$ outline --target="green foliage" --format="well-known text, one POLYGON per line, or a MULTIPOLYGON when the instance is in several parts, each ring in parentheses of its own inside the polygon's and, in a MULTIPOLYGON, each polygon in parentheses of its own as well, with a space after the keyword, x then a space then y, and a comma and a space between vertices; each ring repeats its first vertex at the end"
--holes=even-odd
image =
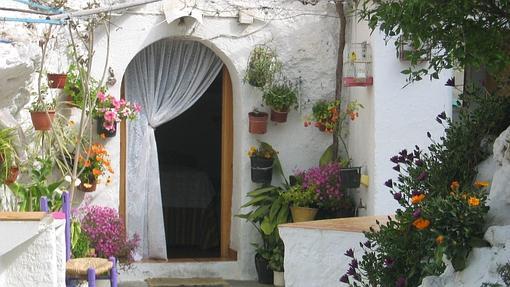
POLYGON ((294 185, 286 191, 281 194, 281 196, 285 202, 294 206, 301 207, 315 207, 317 204, 317 194, 315 191, 315 186, 311 186, 305 189, 300 185, 294 185))
POLYGON ((73 219, 71 225, 71 252, 73 258, 80 258, 89 256, 90 250, 90 241, 86 234, 82 232, 80 223, 77 219, 73 219))
POLYGON ((277 158, 278 151, 274 150, 272 146, 267 143, 263 142, 259 142, 259 147, 251 146, 249 151, 248 152, 248 156, 251 157, 257 157, 269 159, 276 158, 277 158))
POLYGON ((272 83, 275 74, 280 71, 282 65, 277 58, 276 52, 269 47, 264 45, 260 45, 255 47, 251 52, 245 76, 244 81, 248 82, 252 86, 261 88, 272 83))
MULTIPOLYGON (((84 102, 84 89, 82 79, 84 76, 80 75, 80 71, 76 64, 71 64, 68 69, 67 74, 67 78, 66 83, 64 87, 64 91, 66 95, 70 96, 72 98, 72 102, 78 106, 78 107, 83 108, 84 102)), ((95 99, 95 95, 103 88, 98 87, 98 82, 94 79, 90 77, 89 84, 90 95, 93 95, 93 99, 95 99)))
POLYGON ((31 169, 30 167, 30 175, 31 179, 29 183, 14 183, 9 186, 10 188, 18 199, 20 203, 20 211, 34 211, 39 210, 39 201, 42 196, 47 196, 51 210, 56 210, 61 204, 61 196, 56 191, 63 182, 62 180, 56 181, 50 183, 48 179, 51 175, 53 168, 53 159, 37 157, 31 169))
POLYGON ((433 140, 427 151, 421 150, 417 145, 413 151, 402 150, 399 154, 391 158, 398 176, 396 181, 388 180, 385 184, 401 206, 394 218, 365 234, 369 241, 362 245, 364 250, 362 259, 355 271, 350 270, 353 286, 395 286, 399 282, 406 282, 407 286, 418 286, 424 276, 441 274, 445 267, 442 261, 443 254, 450 259, 454 268, 458 270, 464 269, 467 256, 472 248, 486 245, 483 239, 484 227, 484 218, 488 210, 486 203, 487 195, 485 188, 489 183, 475 182, 477 165, 489 155, 489 148, 495 137, 510 125, 510 98, 486 94, 481 91, 472 91, 462 95, 463 105, 460 110, 459 121, 451 122, 443 112, 435 119, 445 126, 446 137, 441 137, 441 141, 437 142, 433 140))
POLYGON ((15 166, 18 159, 17 153, 14 146, 14 142, 15 130, 10 128, 0 129, 0 182, 4 182, 7 177, 9 173, 10 168, 15 166))
MULTIPOLYGON (((409 52, 413 67, 404 71, 411 81, 420 80, 426 75, 438 79, 440 71, 457 66, 487 67, 492 72, 500 71, 510 63, 510 55, 508 51, 508 44, 510 40, 510 1, 475 1, 453 0, 449 1, 435 0, 424 1, 410 0, 378 1, 374 6, 373 1, 363 0, 360 9, 361 18, 367 19, 371 30, 379 29, 388 37, 402 37, 399 39, 409 39, 413 47, 420 47, 424 44, 431 48, 432 54, 427 69, 416 65, 427 49, 418 49, 409 52)), ((396 46, 399 47, 401 40, 397 40, 396 46)))
POLYGON ((38 100, 33 101, 29 109, 30 112, 37 112, 54 111, 56 106, 56 99, 54 99, 49 101, 41 99, 36 99, 38 100))
POLYGON ((505 284, 508 286, 510 286, 510 263, 505 263, 507 264, 500 265, 498 266, 497 271, 500 276, 505 284))
POLYGON ((284 246, 282 241, 280 241, 273 249, 271 253, 271 255, 269 259, 269 265, 270 267, 273 271, 282 272, 284 271, 284 246))
POLYGON ((264 90, 263 99, 265 103, 276 111, 281 112, 287 112, 291 108, 297 109, 298 92, 294 84, 287 80, 282 80, 278 82, 275 82, 270 85, 264 90))

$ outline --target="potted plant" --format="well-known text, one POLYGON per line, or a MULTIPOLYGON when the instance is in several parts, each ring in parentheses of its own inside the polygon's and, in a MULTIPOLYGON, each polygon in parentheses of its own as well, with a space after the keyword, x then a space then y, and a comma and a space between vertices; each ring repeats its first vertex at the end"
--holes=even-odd
MULTIPOLYGON (((98 179, 102 176, 106 175, 107 172, 114 173, 109 160, 109 156, 107 150, 100 144, 93 144, 87 151, 85 155, 79 158, 79 164, 78 166, 81 171, 79 178, 81 182, 78 186, 78 189, 84 192, 92 192, 96 190, 98 179)), ((110 181, 109 176, 107 181, 110 181)))
POLYGON ((108 137, 112 137, 116 135, 117 123, 125 119, 133 120, 137 118, 138 114, 141 110, 141 106, 136 103, 132 103, 128 102, 123 99, 118 100, 111 95, 106 95, 104 91, 100 90, 97 94, 97 105, 95 113, 97 121, 97 133, 108 137))
POLYGON ((284 273, 284 245, 282 241, 280 240, 273 249, 272 252, 269 262, 269 266, 273 271, 273 285, 276 286, 285 286, 284 273))
POLYGON ((273 121, 282 123, 287 121, 287 116, 289 111, 292 107, 296 109, 297 107, 298 100, 296 87, 289 80, 283 80, 278 82, 273 83, 264 90, 263 97, 265 104, 271 107, 271 120, 273 121))
POLYGON ((267 124, 269 116, 266 112, 262 112, 257 109, 255 109, 247 115, 249 115, 249 132, 253 134, 265 134, 267 130, 267 124))
POLYGON ((339 111, 340 101, 336 100, 332 101, 320 100, 313 105, 312 110, 312 115, 308 116, 304 123, 305 127, 312 126, 312 125, 316 127, 321 131, 325 132, 332 133, 336 127, 339 119, 339 111))
POLYGON ((340 172, 341 182, 343 187, 346 188, 357 188, 360 186, 361 178, 361 167, 349 167, 345 168, 341 168, 340 172))
POLYGON ((11 128, 0 129, 0 182, 2 182, 6 185, 9 185, 15 182, 19 174, 19 170, 17 164, 18 157, 13 142, 15 130, 11 128))
POLYGON ((272 81, 274 76, 281 68, 281 64, 278 60, 275 51, 269 47, 264 45, 260 45, 255 47, 252 51, 250 55, 245 76, 244 81, 248 82, 252 86, 261 88, 268 84, 272 81))
POLYGON ((251 191, 246 195, 251 199, 241 208, 252 208, 248 213, 237 215, 238 217, 243 218, 252 223, 262 237, 262 244, 254 244, 256 247, 255 264, 258 276, 258 282, 264 284, 272 284, 274 276, 273 272, 270 266, 270 261, 276 266, 277 261, 273 256, 276 247, 282 243, 277 230, 277 225, 289 222, 289 208, 281 196, 282 188, 274 186, 265 186, 251 191))
POLYGON ((56 102, 54 99, 50 101, 45 101, 44 98, 38 98, 32 103, 29 109, 31 115, 31 119, 35 130, 44 131, 50 130, 55 116, 55 110, 56 102))
POLYGON ((48 87, 50 88, 59 89, 63 89, 66 83, 67 78, 67 74, 63 73, 48 73, 47 75, 48 83, 48 87))
POLYGON ((269 184, 272 180, 273 166, 274 159, 277 153, 270 145, 263 142, 261 142, 258 149, 253 145, 248 152, 248 156, 250 157, 251 167, 251 178, 252 182, 259 183, 265 183, 269 184))
POLYGON ((306 188, 299 184, 292 186, 286 191, 282 193, 282 197, 286 203, 290 204, 290 208, 292 216, 294 222, 301 222, 314 220, 318 210, 316 207, 317 198, 317 194, 315 191, 315 186, 311 185, 306 188))

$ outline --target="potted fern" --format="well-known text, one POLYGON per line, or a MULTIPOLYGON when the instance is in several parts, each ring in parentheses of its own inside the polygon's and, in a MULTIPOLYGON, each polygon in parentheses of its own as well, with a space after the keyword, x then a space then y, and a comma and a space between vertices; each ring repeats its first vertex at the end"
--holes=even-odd
POLYGON ((263 99, 266 105, 271 106, 271 121, 282 123, 287 121, 287 116, 290 109, 291 108, 297 109, 298 98, 297 95, 298 94, 295 85, 288 80, 282 80, 278 82, 273 83, 264 90, 263 99))
POLYGON ((250 55, 244 81, 255 87, 261 88, 268 84, 272 82, 274 76, 281 68, 281 64, 277 58, 275 51, 269 47, 265 45, 255 46, 250 55))

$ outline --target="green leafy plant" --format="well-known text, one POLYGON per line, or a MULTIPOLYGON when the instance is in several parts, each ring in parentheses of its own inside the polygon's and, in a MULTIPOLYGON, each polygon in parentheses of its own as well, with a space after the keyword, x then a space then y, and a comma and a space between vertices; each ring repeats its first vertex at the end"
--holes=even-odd
POLYGON ((251 146, 248 152, 248 156, 251 157, 259 157, 269 159, 276 158, 278 153, 277 151, 272 148, 272 146, 266 143, 262 142, 260 142, 258 148, 254 146, 251 146))
POLYGON ((280 80, 282 81, 272 83, 264 90, 263 99, 266 105, 270 106, 274 110, 280 112, 288 112, 290 108, 297 109, 298 92, 294 84, 288 80, 280 80))
MULTIPOLYGON (((453 122, 447 118, 445 113, 439 114, 435 120, 444 125, 446 136, 439 141, 433 140, 429 132, 432 143, 425 152, 416 146, 412 151, 403 150, 390 159, 395 165, 393 169, 398 172, 397 180, 389 179, 385 184, 401 207, 387 223, 379 224, 378 230, 372 229, 364 235, 369 239, 362 246, 364 250, 361 262, 353 261, 347 273, 341 278, 341 282, 349 282, 354 286, 418 286, 425 276, 442 274, 445 267, 442 260, 444 254, 451 262, 456 271, 463 269, 468 255, 472 248, 486 245, 483 239, 485 216, 488 210, 486 203, 487 194, 485 188, 490 184, 486 182, 475 182, 477 165, 490 154, 490 147, 495 137, 510 125, 510 116, 507 112, 510 108, 510 98, 487 94, 482 90, 468 92, 461 96, 463 102, 458 120, 453 122)), ((346 255, 353 257, 351 249, 346 255)))
POLYGON ((269 265, 270 267, 273 271, 282 272, 284 271, 284 246, 282 241, 279 241, 273 249, 272 248, 271 254, 269 260, 269 265))
POLYGON ((277 58, 276 51, 265 45, 255 46, 250 55, 248 64, 245 76, 244 81, 248 82, 252 86, 261 88, 267 85, 272 83, 275 74, 280 71, 282 65, 277 58))
POLYGON ((59 187, 63 182, 63 180, 54 181, 50 183, 48 179, 51 175, 53 168, 53 160, 49 158, 36 157, 33 164, 29 171, 31 179, 29 183, 14 183, 9 186, 19 200, 20 204, 20 211, 34 211, 39 210, 39 201, 42 196, 46 196, 48 198, 50 207, 53 210, 57 210, 61 205, 61 198, 60 194, 56 192, 59 187))
POLYGON ((4 182, 6 178, 7 178, 9 174, 9 170, 13 167, 17 166, 18 156, 13 142, 15 134, 15 130, 10 128, 0 129, 0 182, 4 182))
POLYGON ((91 251, 90 240, 86 234, 82 232, 80 223, 77 219, 73 218, 71 224, 71 251, 73 258, 80 258, 85 257, 92 256, 91 251))
POLYGON ((300 207, 316 207, 317 203, 317 195, 315 186, 309 186, 308 188, 304 188, 300 185, 295 185, 290 187, 287 191, 283 192, 281 196, 285 202, 293 206, 300 207))
POLYGON ((31 112, 37 112, 54 111, 56 107, 56 100, 54 99, 50 100, 40 99, 36 99, 36 100, 32 102, 30 107, 29 110, 31 112))
MULTIPOLYGON (((64 89, 65 94, 71 97, 73 103, 77 105, 78 107, 83 108, 84 94, 84 88, 82 80, 85 77, 81 75, 77 65, 73 63, 69 67, 67 73, 67 79, 65 84, 64 89)), ((98 84, 96 80, 90 77, 88 87, 91 95, 96 95, 101 89, 98 84)))

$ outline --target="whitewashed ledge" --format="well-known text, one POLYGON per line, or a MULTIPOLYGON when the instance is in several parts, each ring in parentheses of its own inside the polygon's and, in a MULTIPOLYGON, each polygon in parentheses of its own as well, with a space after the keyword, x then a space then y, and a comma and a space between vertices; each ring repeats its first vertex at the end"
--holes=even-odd
POLYGON ((318 286, 325 287, 346 286, 346 284, 339 282, 339 278, 347 271, 351 259, 343 254, 351 247, 359 257, 361 249, 358 243, 366 241, 362 231, 368 231, 370 227, 376 228, 376 220, 387 222, 387 216, 368 216, 364 217, 342 218, 304 222, 279 225, 279 232, 285 246, 284 266, 286 287, 305 287, 318 286))
POLYGON ((50 215, 40 212, 0 212, 0 235, 2 238, 0 241, 0 286, 7 286, 11 287, 24 286, 53 287, 65 286, 65 249, 64 224, 65 220, 55 220, 50 215))

